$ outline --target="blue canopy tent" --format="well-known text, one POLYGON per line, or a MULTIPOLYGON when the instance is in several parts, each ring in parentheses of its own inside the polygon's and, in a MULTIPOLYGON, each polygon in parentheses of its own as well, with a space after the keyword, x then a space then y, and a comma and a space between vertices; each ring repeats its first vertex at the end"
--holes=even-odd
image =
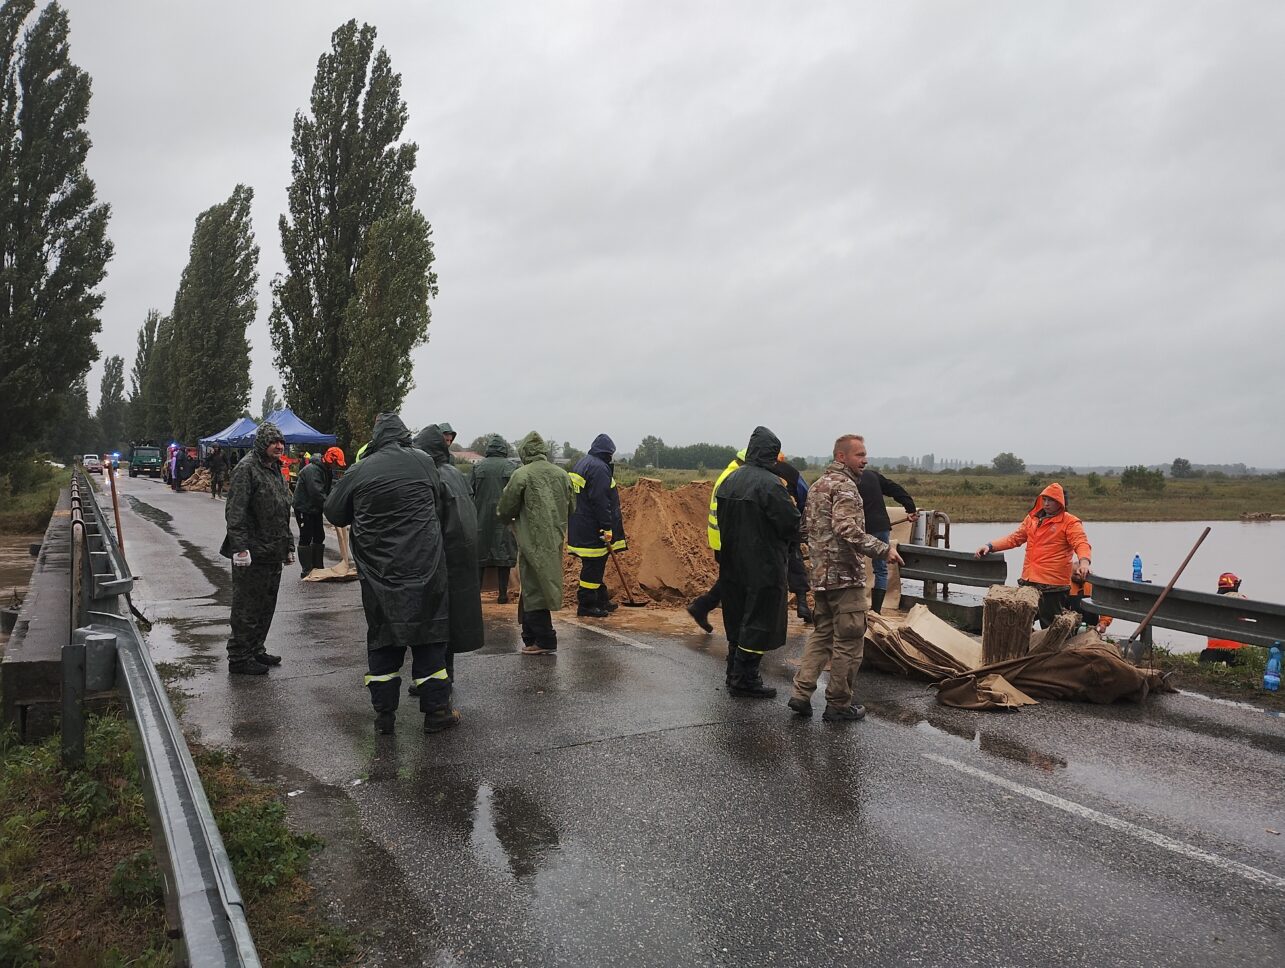
POLYGON ((258 429, 255 421, 248 417, 241 417, 218 433, 198 440, 202 448, 207 448, 213 445, 228 446, 239 446, 232 443, 233 439, 248 435, 252 440, 254 432, 258 429))
MULTIPOLYGON (((272 422, 281 432, 287 445, 333 446, 337 443, 337 436, 319 432, 296 416, 289 408, 273 412, 265 417, 265 422, 272 422)), ((247 448, 252 447, 257 426, 253 426, 248 432, 232 438, 227 442, 229 446, 247 448)))

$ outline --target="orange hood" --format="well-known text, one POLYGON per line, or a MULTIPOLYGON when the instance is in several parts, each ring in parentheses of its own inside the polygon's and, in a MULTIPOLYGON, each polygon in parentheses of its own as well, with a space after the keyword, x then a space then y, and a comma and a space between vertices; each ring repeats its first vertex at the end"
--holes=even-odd
POLYGON ((1062 511, 1065 511, 1067 504, 1063 487, 1058 483, 1054 482, 1045 487, 1038 497, 1035 500, 1032 508, 1030 514, 1035 515, 1040 509, 1041 499, 1046 496, 1051 498, 1059 504, 1062 511))

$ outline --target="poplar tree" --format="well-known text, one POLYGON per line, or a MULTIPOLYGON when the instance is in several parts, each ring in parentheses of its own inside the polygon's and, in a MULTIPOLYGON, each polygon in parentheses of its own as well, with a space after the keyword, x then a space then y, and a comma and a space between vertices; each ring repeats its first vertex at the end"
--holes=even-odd
POLYGON ((157 309, 150 309, 137 333, 135 358, 130 372, 130 390, 127 404, 126 431, 131 442, 141 441, 149 437, 147 413, 150 407, 154 405, 146 396, 148 386, 147 375, 153 354, 160 315, 157 309))
POLYGON ((187 443, 217 431, 236 419, 248 404, 251 390, 249 344, 245 333, 256 312, 259 248, 255 243, 251 220, 252 188, 238 184, 227 201, 211 207, 197 216, 187 265, 183 272, 172 314, 172 340, 170 348, 170 410, 176 434, 187 443))
MULTIPOLYGON (((436 293, 436 278, 428 271, 433 259, 428 222, 413 207, 415 192, 411 181, 418 146, 400 140, 409 117, 399 78, 384 48, 375 49, 376 28, 351 20, 333 33, 330 50, 319 58, 308 114, 299 111, 294 118, 292 179, 288 192, 288 209, 279 222, 286 273, 272 281, 273 305, 270 328, 285 394, 294 410, 319 429, 336 433, 344 444, 352 442, 351 420, 363 420, 376 399, 400 403, 409 385, 409 349, 425 339, 430 317, 426 298, 436 293), (394 333, 382 334, 379 346, 369 351, 359 343, 393 319, 396 324, 394 333), (393 263, 403 259, 426 277, 422 282, 406 282, 393 263), (399 276, 397 293, 389 297, 374 289, 391 276, 399 276), (349 308, 361 287, 362 297, 358 308, 349 308)), ((367 423, 354 426, 359 434, 367 433, 367 423)))
POLYGON ((154 343, 151 348, 141 387, 143 436, 161 446, 174 436, 170 402, 173 381, 171 369, 173 325, 172 317, 167 315, 157 319, 154 343))
POLYGON ((125 430, 124 365, 123 358, 114 354, 106 359, 100 387, 99 405, 96 416, 103 445, 106 450, 117 450, 122 443, 125 430))
POLYGON ((96 187, 84 168, 91 142, 85 129, 91 94, 91 78, 69 59, 69 16, 54 2, 45 7, 24 32, 23 26, 34 9, 34 0, 8 0, 0 6, 0 397, 6 410, 0 425, 0 460, 32 449, 66 410, 62 399, 98 356, 93 337, 100 331, 99 311, 104 297, 99 290, 112 249, 106 234, 110 208, 96 200, 96 187))

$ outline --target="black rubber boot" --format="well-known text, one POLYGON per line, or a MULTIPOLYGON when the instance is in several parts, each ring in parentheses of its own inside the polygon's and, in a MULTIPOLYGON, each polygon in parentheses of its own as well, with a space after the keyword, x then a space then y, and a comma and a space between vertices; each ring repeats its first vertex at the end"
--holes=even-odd
POLYGON ((735 654, 735 660, 731 680, 728 686, 729 692, 735 697, 769 699, 777 696, 777 689, 764 684, 760 672, 761 655, 738 648, 735 654))
POLYGON ((605 584, 599 588, 599 592, 597 604, 603 609, 609 612, 614 612, 620 607, 619 604, 611 600, 609 593, 605 584))
POLYGON ((269 670, 267 666, 259 662, 253 658, 243 660, 229 661, 228 668, 229 674, 250 675, 259 676, 267 674, 269 670))
POLYGON ((796 596, 796 602, 797 606, 796 613, 799 618, 806 624, 810 625, 814 623, 814 614, 809 605, 806 593, 798 593, 796 596))
POLYGON ((713 628, 711 624, 708 620, 708 616, 710 609, 705 601, 704 596, 700 596, 688 605, 686 610, 700 628, 707 633, 713 633, 713 628))
POLYGON ((887 589, 873 588, 871 594, 871 610, 877 613, 881 612, 887 589))
POLYGON ((500 566, 496 568, 497 574, 497 604, 509 604, 508 591, 510 572, 509 567, 500 566))
POLYGON ((735 661, 737 649, 736 646, 729 644, 726 661, 725 682, 729 687, 733 679, 735 668, 735 661))
POLYGON ((313 569, 312 560, 312 545, 299 545, 297 551, 297 557, 301 572, 301 579, 306 577, 313 569))

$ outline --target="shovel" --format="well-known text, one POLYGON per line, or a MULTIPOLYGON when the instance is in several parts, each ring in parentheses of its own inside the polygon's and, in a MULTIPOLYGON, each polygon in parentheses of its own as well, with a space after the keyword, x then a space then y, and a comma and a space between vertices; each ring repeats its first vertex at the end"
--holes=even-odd
POLYGON ((624 593, 627 597, 621 604, 627 607, 636 608, 646 607, 647 602, 633 600, 629 587, 625 580, 622 569, 614 554, 608 545, 608 556, 614 563, 621 586, 624 593))

